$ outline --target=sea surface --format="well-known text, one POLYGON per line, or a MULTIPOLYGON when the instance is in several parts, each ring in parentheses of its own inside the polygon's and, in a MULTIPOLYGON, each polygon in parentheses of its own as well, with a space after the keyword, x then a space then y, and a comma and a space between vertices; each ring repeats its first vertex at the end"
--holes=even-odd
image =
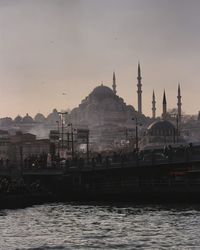
POLYGON ((38 205, 22 209, 10 210, 0 210, 0 249, 5 250, 14 250, 18 249, 22 250, 67 249, 164 249, 200 249, 200 205, 140 205, 128 203, 104 204, 88 204, 66 203, 52 204, 38 205))

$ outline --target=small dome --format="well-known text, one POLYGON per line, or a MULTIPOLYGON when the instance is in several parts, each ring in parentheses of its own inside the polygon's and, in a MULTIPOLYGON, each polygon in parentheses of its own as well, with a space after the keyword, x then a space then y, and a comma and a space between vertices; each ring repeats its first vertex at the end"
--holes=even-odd
POLYGON ((39 114, 38 112, 34 118, 35 121, 38 122, 45 122, 45 118, 46 119, 44 115, 40 113, 39 114))
POLYGON ((135 108, 131 105, 127 105, 127 111, 134 112, 135 112, 135 108))
POLYGON ((60 117, 56 109, 54 109, 52 113, 50 113, 47 117, 47 122, 52 124, 56 124, 57 123, 55 122, 60 120, 60 117))
POLYGON ((19 114, 14 120, 15 123, 19 123, 22 122, 22 118, 19 114))
POLYGON ((110 97, 114 97, 115 95, 113 91, 109 87, 102 85, 97 87, 91 92, 90 96, 93 97, 97 98, 98 99, 102 99, 110 97))
POLYGON ((25 123, 33 123, 34 122, 31 116, 28 115, 28 112, 24 118, 23 118, 22 122, 25 123))
POLYGON ((162 135, 167 136, 173 136, 175 133, 175 129, 174 125, 171 122, 164 120, 160 121, 156 121, 149 125, 149 126, 147 130, 149 135, 154 136, 162 135))
POLYGON ((1 118, 0 121, 1 125, 4 126, 8 126, 12 125, 13 121, 12 118, 8 117, 3 117, 5 118, 1 118))

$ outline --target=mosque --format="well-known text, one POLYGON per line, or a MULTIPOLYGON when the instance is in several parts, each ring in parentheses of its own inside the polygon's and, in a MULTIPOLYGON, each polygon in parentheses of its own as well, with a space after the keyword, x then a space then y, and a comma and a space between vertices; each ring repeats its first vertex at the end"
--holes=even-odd
POLYGON ((139 107, 137 112, 134 107, 126 104, 122 98, 117 95, 117 89, 115 71, 113 74, 113 80, 112 89, 102 84, 94 88, 94 89, 81 103, 78 107, 73 109, 70 114, 70 119, 72 124, 76 127, 87 127, 90 132, 90 143, 93 148, 103 149, 107 149, 112 148, 118 145, 119 147, 121 142, 127 140, 127 137, 131 136, 134 137, 134 123, 133 118, 137 117, 146 124, 147 119, 142 113, 142 88, 140 72, 140 65, 138 68, 138 95, 140 98, 138 103, 139 107))
MULTIPOLYGON (((174 125, 170 122, 170 118, 167 112, 167 104, 165 91, 163 97, 163 108, 162 119, 156 118, 156 105, 155 94, 153 90, 152 103, 152 117, 150 118, 146 117, 142 112, 142 81, 140 64, 138 64, 137 88, 138 106, 137 110, 132 106, 126 104, 122 98, 117 95, 117 89, 115 71, 113 74, 113 80, 112 89, 102 84, 98 86, 83 100, 79 106, 71 111, 69 118, 74 127, 87 127, 90 132, 90 143, 93 147, 97 146, 100 149, 111 149, 118 146, 120 147, 122 143, 131 142, 135 145, 136 135, 135 137, 136 127, 136 122, 140 121, 137 125, 142 124, 142 127, 138 129, 143 139, 141 140, 142 144, 154 146, 159 144, 160 145, 170 143, 175 143, 175 140, 177 131, 174 125)), ((181 120, 181 99, 180 84, 178 87, 178 115, 179 123, 181 120)))
MULTIPOLYGON (((163 109, 162 116, 160 120, 157 120, 150 124, 147 129, 145 135, 141 141, 141 145, 142 145, 142 143, 145 148, 150 148, 161 147, 166 145, 170 145, 174 144, 178 145, 179 143, 183 144, 185 142, 182 136, 180 135, 179 126, 181 123, 182 116, 182 112, 181 105, 182 107, 181 99, 181 95, 180 84, 178 85, 177 106, 177 113, 175 118, 171 116, 171 115, 167 113, 167 103, 165 91, 164 89, 163 100, 163 104, 162 102, 163 109), (176 126, 173 124, 176 123, 176 126)), ((153 90, 152 103, 152 117, 155 121, 156 117, 156 104, 154 91, 153 90)))

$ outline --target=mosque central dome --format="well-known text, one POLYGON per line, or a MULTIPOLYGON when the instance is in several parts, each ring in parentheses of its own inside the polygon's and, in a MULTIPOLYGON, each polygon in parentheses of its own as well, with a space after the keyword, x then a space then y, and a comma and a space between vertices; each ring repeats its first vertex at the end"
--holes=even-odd
POLYGON ((116 94, 113 93, 113 90, 106 86, 102 85, 99 85, 101 86, 97 86, 91 93, 90 96, 93 97, 97 98, 98 99, 103 99, 107 98, 112 97, 116 94))

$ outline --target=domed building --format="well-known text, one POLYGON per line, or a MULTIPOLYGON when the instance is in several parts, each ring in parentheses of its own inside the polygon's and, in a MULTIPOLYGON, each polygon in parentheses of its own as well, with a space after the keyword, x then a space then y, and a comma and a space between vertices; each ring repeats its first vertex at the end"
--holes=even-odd
POLYGON ((170 122, 166 120, 160 120, 162 121, 157 121, 152 123, 147 129, 148 142, 151 143, 167 143, 167 144, 171 143, 175 143, 176 131, 176 130, 173 124, 170 122))
POLYGON ((71 111, 70 117, 72 124, 76 127, 81 127, 88 126, 90 133, 90 143, 97 146, 100 149, 112 148, 115 142, 115 141, 126 140, 126 129, 136 127, 132 119, 132 118, 137 116, 139 118, 144 121, 146 119, 144 115, 140 114, 135 110, 133 106, 126 104, 123 99, 116 94, 116 86, 112 89, 107 86, 102 85, 95 87, 93 91, 83 100, 79 106, 71 111))
POLYGON ((89 97, 92 101, 93 98, 94 100, 97 99, 100 101, 107 98, 111 98, 116 95, 114 94, 113 90, 108 87, 103 85, 102 83, 100 86, 95 87, 93 91, 90 93, 89 97))
POLYGON ((28 124, 33 123, 34 123, 34 121, 32 117, 28 115, 28 114, 27 112, 26 116, 23 117, 22 122, 27 124, 30 123, 28 124))
POLYGON ((4 128, 7 129, 7 128, 12 126, 13 125, 13 121, 11 117, 3 117, 5 118, 1 118, 0 121, 1 128, 4 129, 4 128))
POLYGON ((60 117, 58 113, 57 109, 53 109, 52 113, 50 113, 47 117, 47 123, 50 125, 56 125, 56 122, 59 121, 60 121, 60 117))
POLYGON ((73 123, 78 124, 78 123, 90 125, 101 125, 107 123, 107 124, 114 121, 115 120, 118 122, 125 122, 126 120, 126 105, 123 100, 113 93, 113 92, 109 87, 101 85, 101 86, 96 87, 89 95, 89 96, 85 98, 79 106, 79 108, 72 110, 71 115, 73 123))
POLYGON ((37 113, 34 118, 34 121, 38 123, 44 123, 46 119, 44 115, 40 113, 37 113))
POLYGON ((174 147, 175 146, 176 147, 180 145, 184 145, 186 142, 184 138, 177 129, 172 122, 171 122, 167 120, 160 120, 154 122, 148 126, 146 133, 142 140, 140 144, 140 148, 142 149, 146 149, 163 148, 164 146, 168 146, 170 145, 174 147))
POLYGON ((22 117, 19 115, 17 116, 16 117, 14 120, 15 123, 18 124, 22 122, 22 117))
POLYGON ((25 132, 25 133, 30 131, 35 125, 35 123, 32 117, 27 113, 23 118, 19 115, 14 119, 14 125, 13 130, 16 131, 20 131, 18 130, 25 132))
POLYGON ((144 136, 140 142, 140 149, 149 149, 162 148, 165 146, 169 145, 173 145, 176 143, 177 133, 175 126, 170 122, 166 120, 158 120, 160 121, 155 121, 148 126, 144 136))

